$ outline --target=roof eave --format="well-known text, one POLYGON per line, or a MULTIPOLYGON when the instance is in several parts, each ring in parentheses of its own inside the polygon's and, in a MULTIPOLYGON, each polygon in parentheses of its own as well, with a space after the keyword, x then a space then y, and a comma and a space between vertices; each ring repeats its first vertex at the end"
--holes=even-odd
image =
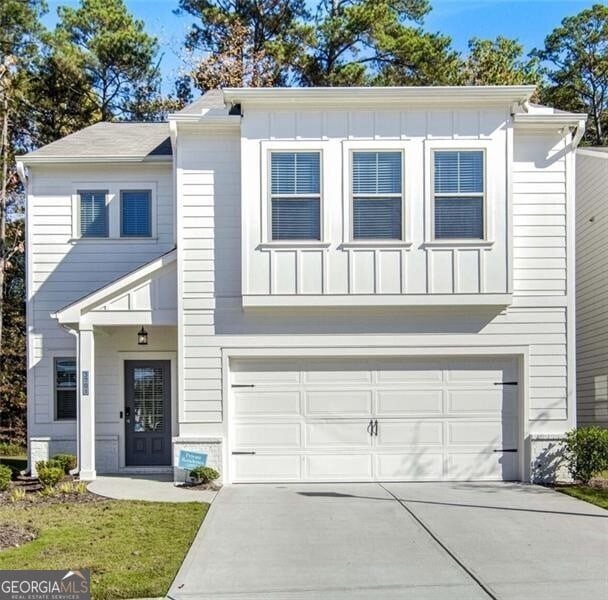
POLYGON ((170 163, 173 159, 172 155, 160 155, 156 156, 152 155, 140 156, 123 156, 117 155, 95 156, 68 155, 58 156, 38 156, 25 154, 27 155, 17 156, 15 159, 25 165, 46 164, 79 163, 114 163, 118 162, 137 163, 170 163))
POLYGON ((223 92, 226 103, 263 104, 293 104, 354 105, 377 104, 381 101, 383 105, 408 104, 436 105, 441 104, 506 104, 526 102, 530 99, 535 90, 535 86, 435 86, 413 87, 367 87, 347 88, 343 87, 323 88, 225 88, 223 92))

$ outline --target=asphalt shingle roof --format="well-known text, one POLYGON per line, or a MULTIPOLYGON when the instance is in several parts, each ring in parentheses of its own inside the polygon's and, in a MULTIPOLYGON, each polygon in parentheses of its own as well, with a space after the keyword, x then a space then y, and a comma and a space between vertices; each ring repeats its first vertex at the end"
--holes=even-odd
POLYGON ((171 156, 172 152, 168 122, 148 123, 124 122, 100 122, 58 140, 26 155, 26 158, 67 158, 71 157, 90 158, 104 158, 108 157, 127 158, 150 158, 171 156))

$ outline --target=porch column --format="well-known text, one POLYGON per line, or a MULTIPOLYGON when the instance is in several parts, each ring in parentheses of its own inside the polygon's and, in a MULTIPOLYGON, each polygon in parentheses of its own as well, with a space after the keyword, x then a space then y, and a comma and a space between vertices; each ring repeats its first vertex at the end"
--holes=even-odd
POLYGON ((78 464, 79 476, 81 480, 92 480, 96 479, 95 460, 95 382, 95 363, 94 334, 92 326, 86 325, 80 327, 78 339, 78 366, 79 370, 78 383, 78 464))

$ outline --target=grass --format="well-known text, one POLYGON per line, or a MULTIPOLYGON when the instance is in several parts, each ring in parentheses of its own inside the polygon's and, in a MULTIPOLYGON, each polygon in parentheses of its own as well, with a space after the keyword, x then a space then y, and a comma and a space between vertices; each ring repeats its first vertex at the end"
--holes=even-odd
POLYGON ((92 597, 101 600, 150 597, 164 597, 208 509, 208 505, 203 503, 154 503, 135 501, 102 501, 85 503, 35 505, 20 507, 8 506, 0 508, 0 523, 16 523, 30 526, 38 531, 38 538, 22 547, 3 551, 0 555, 0 569, 92 569, 92 597))
POLYGON ((608 510, 608 488, 601 488, 579 485, 577 486, 570 486, 557 488, 560 492, 590 503, 608 510))

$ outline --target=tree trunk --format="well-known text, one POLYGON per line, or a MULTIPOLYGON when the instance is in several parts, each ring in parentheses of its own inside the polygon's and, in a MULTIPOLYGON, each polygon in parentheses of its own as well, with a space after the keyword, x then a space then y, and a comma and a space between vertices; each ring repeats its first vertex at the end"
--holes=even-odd
POLYGON ((6 237, 7 205, 8 175, 8 136, 9 106, 8 91, 9 87, 8 77, 8 73, 5 73, 5 80, 3 85, 2 98, 2 129, 0 147, 0 159, 2 163, 2 179, 0 189, 0 355, 2 347, 2 341, 4 305, 4 284, 6 264, 5 258, 7 254, 6 237))

